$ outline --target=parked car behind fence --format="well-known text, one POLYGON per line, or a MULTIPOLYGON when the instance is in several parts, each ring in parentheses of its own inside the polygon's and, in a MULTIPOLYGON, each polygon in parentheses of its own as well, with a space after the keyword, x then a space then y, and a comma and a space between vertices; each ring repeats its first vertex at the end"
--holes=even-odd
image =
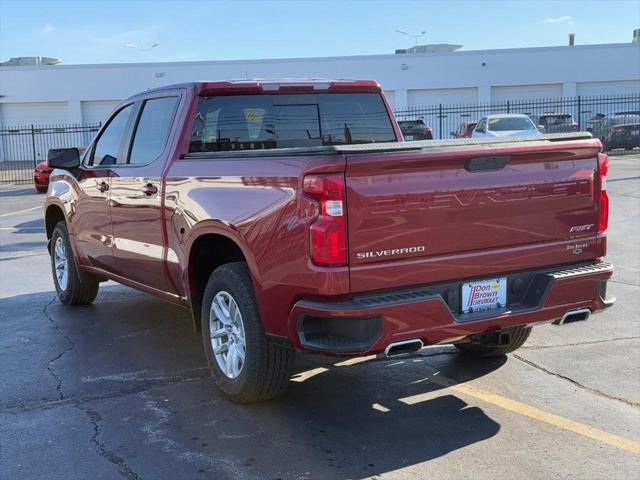
POLYGON ((451 132, 451 136, 455 138, 471 138, 474 129, 477 124, 477 120, 472 120, 474 121, 469 121, 460 123, 455 131, 451 132))
POLYGON ((570 113, 545 113, 533 121, 542 128, 544 133, 562 133, 574 131, 579 131, 579 124, 575 121, 570 113))
MULTIPOLYGON (((462 123, 472 121, 492 114, 524 114, 535 119, 547 114, 570 114, 574 122, 578 124, 577 131, 585 131, 590 125, 589 121, 599 112, 603 116, 621 112, 631 113, 640 111, 640 93, 610 95, 528 99, 517 99, 486 102, 454 103, 447 103, 412 106, 394 109, 394 114, 399 121, 420 118, 433 129, 433 139, 440 139, 454 138, 457 127, 462 123)), ((542 133, 553 133, 547 131, 542 133)))
POLYGON ((610 115, 596 115, 591 121, 590 130, 593 135, 601 140, 605 151, 619 149, 632 150, 633 148, 640 147, 640 114, 623 112, 610 115))
POLYGON ((496 115, 489 115, 481 119, 476 126, 472 134, 472 138, 516 137, 534 137, 542 135, 534 123, 527 115, 521 114, 500 114, 496 115))
POLYGON ((403 120, 398 122, 405 141, 422 140, 433 140, 433 133, 431 128, 427 126, 422 119, 417 119, 413 120, 403 120))

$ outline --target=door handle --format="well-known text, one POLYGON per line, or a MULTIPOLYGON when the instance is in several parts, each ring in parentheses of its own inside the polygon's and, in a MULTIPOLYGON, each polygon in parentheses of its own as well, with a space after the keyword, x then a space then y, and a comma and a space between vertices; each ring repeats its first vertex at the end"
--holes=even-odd
POLYGON ((104 181, 96 185, 96 187, 99 191, 104 193, 105 192, 108 190, 109 190, 109 185, 105 182, 104 181))
POLYGON ((158 193, 158 189, 157 186, 153 185, 152 183, 148 183, 143 189, 143 191, 146 196, 150 196, 154 195, 158 193))

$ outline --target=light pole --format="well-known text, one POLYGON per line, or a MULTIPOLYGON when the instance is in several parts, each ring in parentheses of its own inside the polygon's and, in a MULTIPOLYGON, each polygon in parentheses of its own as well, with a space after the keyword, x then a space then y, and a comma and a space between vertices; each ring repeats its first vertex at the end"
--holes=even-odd
POLYGON ((415 38, 415 46, 418 46, 419 37, 420 38, 426 34, 426 31, 421 31, 418 33, 410 33, 401 29, 396 29, 395 31, 403 35, 413 37, 415 38))
POLYGON ((129 48, 138 49, 143 52, 144 52, 144 55, 145 63, 148 62, 148 53, 154 48, 159 46, 159 43, 155 43, 146 48, 142 47, 141 47, 135 44, 125 44, 125 46, 129 48))

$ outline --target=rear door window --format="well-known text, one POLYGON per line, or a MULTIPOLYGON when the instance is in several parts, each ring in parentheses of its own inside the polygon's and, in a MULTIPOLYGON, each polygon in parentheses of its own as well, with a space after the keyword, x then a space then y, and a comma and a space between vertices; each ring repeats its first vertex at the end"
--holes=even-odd
POLYGON ((192 130, 189 152, 202 152, 248 150, 384 142, 396 141, 396 137, 388 114, 379 94, 360 93, 356 94, 328 94, 281 95, 252 95, 205 97, 200 99, 192 130))
POLYGON ((129 163, 133 164, 142 165, 149 164, 159 157, 164 149, 178 102, 178 97, 172 96, 146 100, 143 105, 141 113, 135 130, 133 142, 129 158, 129 163))

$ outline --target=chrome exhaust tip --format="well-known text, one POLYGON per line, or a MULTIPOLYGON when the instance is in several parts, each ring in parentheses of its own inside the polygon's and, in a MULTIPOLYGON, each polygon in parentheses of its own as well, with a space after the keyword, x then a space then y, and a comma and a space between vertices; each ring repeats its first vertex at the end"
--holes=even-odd
POLYGON ((566 312, 561 319, 552 322, 557 325, 562 325, 568 323, 580 321, 584 321, 588 319, 592 311, 588 308, 581 308, 579 309, 571 310, 566 312))
POLYGON ((384 357, 389 358, 397 356, 410 354, 416 352, 420 350, 424 347, 424 343, 419 339, 409 339, 411 340, 406 340, 389 344, 386 348, 384 352, 384 357))

